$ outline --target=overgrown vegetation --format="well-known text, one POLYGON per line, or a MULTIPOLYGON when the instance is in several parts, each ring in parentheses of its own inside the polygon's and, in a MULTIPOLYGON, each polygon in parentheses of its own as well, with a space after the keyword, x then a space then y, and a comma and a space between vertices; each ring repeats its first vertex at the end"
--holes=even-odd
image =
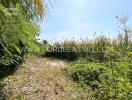
POLYGON ((23 60, 24 62, 25 55, 35 49, 36 51, 37 47, 36 42, 37 41, 36 36, 40 35, 39 34, 39 30, 38 23, 42 18, 44 13, 44 6, 42 0, 0 0, 0 99, 3 100, 4 100, 5 97, 3 91, 2 92, 3 85, 1 82, 1 78, 13 73, 16 69, 16 65, 20 64, 23 60))
POLYGON ((43 4, 41 0, 0 0, 0 76, 5 74, 5 73, 9 71, 10 73, 13 69, 14 71, 15 65, 16 65, 22 62, 26 53, 30 52, 35 49, 35 50, 37 49, 36 40, 37 42, 36 36, 38 36, 39 30, 38 26, 38 22, 43 16, 44 12, 44 8, 43 4))
POLYGON ((87 88, 91 88, 92 91, 91 98, 94 97, 98 100, 131 100, 132 98, 132 79, 131 75, 132 71, 132 46, 131 35, 130 37, 131 32, 127 25, 126 26, 127 19, 128 18, 124 17, 120 19, 118 19, 120 23, 120 32, 118 38, 114 40, 108 38, 104 36, 97 37, 94 41, 85 40, 77 41, 73 40, 61 42, 56 42, 51 44, 45 41, 42 42, 44 43, 40 45, 41 49, 43 50, 41 55, 44 56, 50 56, 60 58, 64 58, 69 60, 73 60, 74 62, 64 69, 67 76, 72 80, 78 84, 79 84, 80 88, 84 88, 83 91, 84 89, 83 95, 87 95, 90 91, 85 91, 86 86, 87 88))
MULTIPOLYGON (((67 67, 63 69, 66 76, 75 82, 79 88, 79 93, 84 96, 77 95, 78 90, 74 90, 74 93, 69 94, 78 99, 86 100, 90 99, 91 100, 96 98, 96 100, 132 100, 132 43, 131 32, 127 25, 127 17, 118 18, 120 25, 119 34, 118 39, 112 40, 104 36, 98 37, 94 40, 83 39, 79 41, 71 40, 67 40, 63 42, 48 43, 47 41, 43 41, 43 43, 38 43, 36 38, 39 34, 39 22, 43 17, 44 13, 45 14, 43 2, 42 0, 0 0, 0 78, 8 74, 13 73, 17 65, 23 62, 26 54, 30 52, 30 53, 34 53, 35 49, 35 54, 40 55, 45 57, 49 57, 65 58, 74 62, 67 67)), ((4 99, 6 97, 2 91, 1 91, 3 87, 3 83, 0 83, 0 98, 4 99)), ((24 98, 23 95, 16 94, 15 99, 24 98)))

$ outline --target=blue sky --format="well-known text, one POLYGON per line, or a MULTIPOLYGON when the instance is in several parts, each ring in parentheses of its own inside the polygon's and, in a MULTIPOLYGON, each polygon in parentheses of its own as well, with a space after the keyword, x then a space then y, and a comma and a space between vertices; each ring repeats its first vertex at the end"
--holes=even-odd
POLYGON ((50 4, 49 7, 48 12, 48 16, 41 24, 41 30, 40 37, 38 37, 42 40, 58 40, 69 39, 74 37, 75 39, 84 38, 91 38, 95 37, 93 35, 96 31, 97 35, 105 35, 109 37, 113 37, 117 36, 117 31, 118 27, 117 20, 113 17, 118 16, 128 16, 129 18, 128 24, 131 28, 132 24, 132 0, 52 0, 54 6, 52 8, 50 4))

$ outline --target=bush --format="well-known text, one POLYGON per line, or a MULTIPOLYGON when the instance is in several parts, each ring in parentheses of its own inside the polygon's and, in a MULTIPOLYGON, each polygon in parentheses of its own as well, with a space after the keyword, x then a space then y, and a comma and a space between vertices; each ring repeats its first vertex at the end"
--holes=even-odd
POLYGON ((67 68, 65 69, 67 74, 71 79, 79 84, 84 84, 91 88, 95 97, 99 100, 117 99, 122 100, 127 100, 132 99, 132 91, 131 93, 132 87, 132 82, 130 76, 131 70, 129 66, 130 66, 132 66, 132 64, 130 65, 130 63, 128 62, 112 62, 98 63, 88 62, 83 60, 80 60, 76 61, 67 68))

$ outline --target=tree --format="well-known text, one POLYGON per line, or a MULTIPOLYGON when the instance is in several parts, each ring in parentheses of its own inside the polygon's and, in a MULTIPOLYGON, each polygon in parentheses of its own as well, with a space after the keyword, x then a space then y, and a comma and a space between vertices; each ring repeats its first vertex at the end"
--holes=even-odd
POLYGON ((43 0, 0 0, 0 65, 10 65, 19 63, 23 59, 23 55, 27 52, 24 51, 27 49, 29 51, 36 49, 36 40, 37 42, 36 36, 38 35, 39 31, 39 26, 37 25, 37 21, 43 18, 43 17, 45 10, 45 4, 41 1, 43 0), (17 14, 16 12, 17 10, 17 14))
POLYGON ((118 16, 116 17, 119 22, 120 35, 118 36, 122 37, 121 40, 123 37, 123 41, 122 41, 124 46, 126 46, 127 47, 129 43, 130 40, 128 39, 130 39, 131 31, 127 24, 128 18, 127 16, 118 16))
POLYGON ((18 7, 22 8, 22 9, 25 13, 25 14, 30 16, 31 19, 32 17, 32 19, 36 17, 37 17, 37 19, 43 18, 43 16, 45 13, 46 4, 45 3, 43 0, 0 0, 0 5, 1 3, 4 7, 9 8, 16 7, 14 6, 18 7))

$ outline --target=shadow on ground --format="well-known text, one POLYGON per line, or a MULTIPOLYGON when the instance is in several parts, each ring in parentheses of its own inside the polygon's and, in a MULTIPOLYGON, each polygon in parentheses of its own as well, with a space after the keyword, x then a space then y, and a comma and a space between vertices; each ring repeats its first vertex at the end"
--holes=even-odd
POLYGON ((16 71, 17 67, 14 65, 9 66, 1 65, 0 66, 0 80, 10 75, 11 75, 16 71))
POLYGON ((16 66, 13 65, 11 66, 0 65, 0 100, 5 100, 6 99, 6 95, 3 90, 3 88, 5 85, 2 81, 2 79, 8 76, 13 74, 16 70, 16 66))
POLYGON ((5 87, 4 82, 3 84, 0 80, 0 100, 5 100, 6 98, 6 96, 3 90, 4 85, 5 87))

